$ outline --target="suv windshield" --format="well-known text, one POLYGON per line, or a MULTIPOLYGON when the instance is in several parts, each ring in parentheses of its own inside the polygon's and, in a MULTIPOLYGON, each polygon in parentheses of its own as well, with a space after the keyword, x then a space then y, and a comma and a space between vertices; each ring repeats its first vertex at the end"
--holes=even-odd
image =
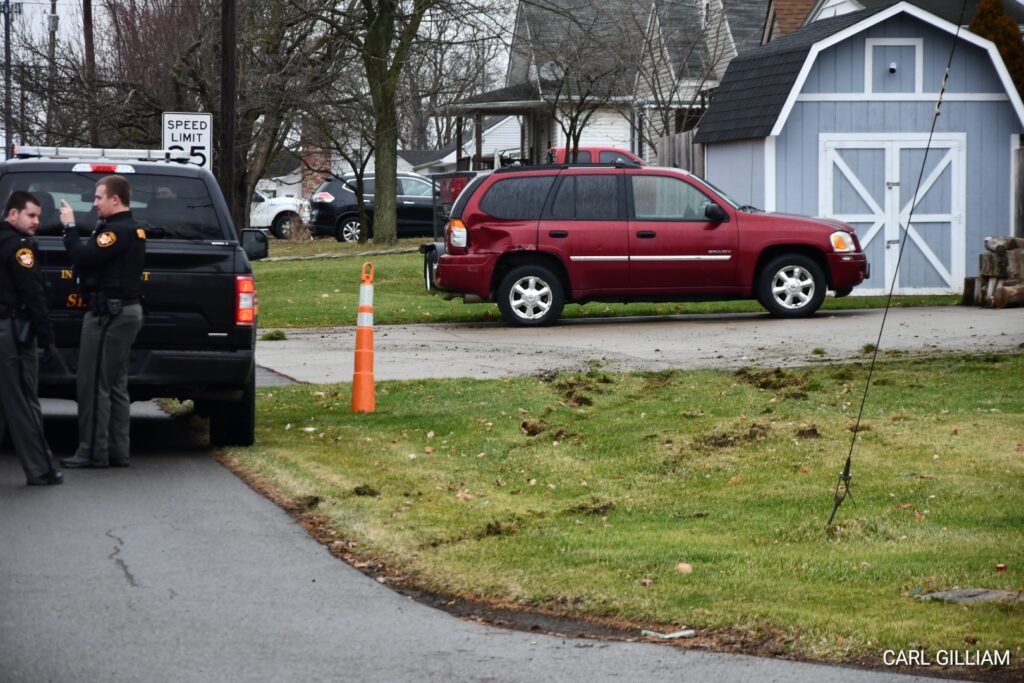
POLYGON ((689 177, 698 184, 706 187, 711 190, 730 205, 734 209, 740 209, 740 205, 728 195, 720 189, 712 184, 708 181, 696 175, 690 174, 689 177))
MULTIPOLYGON (((225 239, 225 231, 219 221, 210 195, 204 182, 198 178, 162 175, 133 174, 128 177, 132 189, 131 200, 132 215, 146 229, 148 237, 198 240, 225 239)), ((0 177, 0 197, 9 197, 14 190, 28 190, 40 200, 42 211, 38 235, 59 235, 61 231, 59 223, 59 209, 61 200, 66 200, 74 211, 76 224, 83 228, 91 228, 96 222, 97 218, 92 206, 96 183, 104 174, 49 171, 41 172, 21 172, 12 170, 0 177)))

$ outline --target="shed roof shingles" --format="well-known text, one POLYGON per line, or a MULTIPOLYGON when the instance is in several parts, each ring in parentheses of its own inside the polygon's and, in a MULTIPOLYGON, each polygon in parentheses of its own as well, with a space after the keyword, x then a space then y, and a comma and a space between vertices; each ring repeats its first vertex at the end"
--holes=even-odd
POLYGON ((861 21, 884 8, 875 8, 815 22, 737 58, 732 61, 699 127, 695 142, 705 143, 766 137, 771 132, 812 46, 816 43, 861 21))

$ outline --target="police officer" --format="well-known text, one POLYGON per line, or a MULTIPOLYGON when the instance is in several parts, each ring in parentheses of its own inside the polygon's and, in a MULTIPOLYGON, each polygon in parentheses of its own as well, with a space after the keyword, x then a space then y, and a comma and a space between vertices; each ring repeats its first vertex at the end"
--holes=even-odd
POLYGON ((131 188, 127 180, 118 174, 101 178, 96 185, 93 205, 100 220, 84 244, 78 237, 72 208, 63 200, 60 213, 64 231, 64 243, 77 273, 79 286, 86 295, 88 308, 82 323, 77 380, 78 426, 79 445, 74 456, 60 461, 67 468, 129 467, 130 400, 127 388, 129 351, 142 325, 141 285, 145 251, 145 232, 133 218, 130 209, 131 188))
POLYGON ((28 485, 60 485, 64 476, 54 468, 53 457, 45 437, 38 395, 38 347, 48 354, 52 353, 54 338, 47 312, 44 283, 38 264, 37 246, 33 236, 39 223, 41 208, 39 200, 30 193, 18 190, 12 193, 6 205, 5 218, 0 224, 0 439, 9 424, 16 452, 26 474, 28 485))

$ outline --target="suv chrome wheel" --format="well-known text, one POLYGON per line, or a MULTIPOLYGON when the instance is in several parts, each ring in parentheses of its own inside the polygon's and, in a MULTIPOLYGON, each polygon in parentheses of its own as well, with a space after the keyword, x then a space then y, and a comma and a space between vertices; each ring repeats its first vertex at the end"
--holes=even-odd
POLYGON ((824 297, 826 284, 823 272, 816 262, 804 255, 794 254, 776 258, 769 263, 762 272, 757 293, 760 301, 770 313, 779 317, 802 317, 811 315, 819 308, 824 297))
POLYGON ((511 324, 526 326, 538 326, 550 324, 556 321, 560 315, 564 304, 564 298, 561 282, 550 270, 540 266, 525 266, 514 269, 503 279, 498 292, 498 305, 504 319, 511 324))
POLYGON ((361 225, 357 217, 346 217, 341 220, 338 225, 336 239, 341 242, 358 242, 361 231, 361 225))

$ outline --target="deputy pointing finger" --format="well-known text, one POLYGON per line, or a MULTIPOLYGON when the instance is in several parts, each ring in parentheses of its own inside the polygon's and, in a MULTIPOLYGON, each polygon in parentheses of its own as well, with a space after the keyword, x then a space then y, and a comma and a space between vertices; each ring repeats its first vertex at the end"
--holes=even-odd
POLYGON ((72 208, 65 199, 62 199, 60 209, 60 221, 62 225, 74 224, 75 220, 74 212, 72 208))

